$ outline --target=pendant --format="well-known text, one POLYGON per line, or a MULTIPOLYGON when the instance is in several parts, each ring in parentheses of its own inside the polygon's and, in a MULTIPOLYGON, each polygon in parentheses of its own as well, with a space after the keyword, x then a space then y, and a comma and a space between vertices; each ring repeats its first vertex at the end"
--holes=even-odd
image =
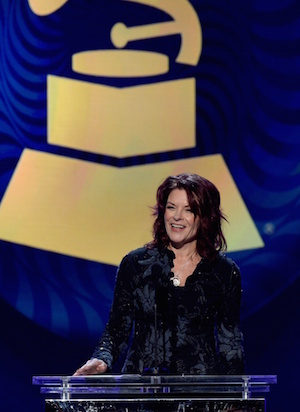
POLYGON ((180 284, 180 279, 177 278, 177 277, 172 277, 170 280, 173 282, 173 286, 178 287, 180 284))

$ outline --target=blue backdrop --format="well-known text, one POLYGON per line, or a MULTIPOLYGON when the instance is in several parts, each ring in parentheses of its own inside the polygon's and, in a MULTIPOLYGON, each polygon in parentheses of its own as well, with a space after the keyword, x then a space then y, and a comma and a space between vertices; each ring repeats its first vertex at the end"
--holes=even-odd
MULTIPOLYGON (((202 25, 203 47, 200 61, 192 66, 174 62, 180 43, 180 36, 168 36, 162 39, 146 39, 135 44, 134 49, 153 50, 169 55, 171 61, 169 71, 161 77, 165 80, 194 76, 196 80, 196 147, 137 156, 118 157, 50 144, 47 140, 47 78, 48 74, 119 87, 120 78, 75 74, 71 67, 71 55, 81 50, 113 48, 108 33, 116 21, 124 21, 130 26, 165 20, 166 14, 156 8, 119 0, 70 0, 55 12, 40 16, 33 12, 27 0, 2 0, 0 4, 0 195, 3 200, 24 149, 29 149, 120 168, 212 155, 218 153, 222 154, 264 243, 265 247, 229 253, 241 268, 243 280, 242 328, 244 332, 247 370, 251 374, 278 374, 278 383, 268 396, 268 410, 274 412, 296 410, 296 394, 299 386, 300 302, 299 256, 300 226, 300 116, 300 2, 287 0, 262 1, 250 0, 246 2, 213 0, 191 1, 202 25)), ((116 266, 12 242, 0 240, 0 302, 1 324, 0 355, 1 359, 0 398, 1 411, 43 411, 43 399, 31 384, 31 376, 41 374, 70 374, 89 357, 106 320, 112 296, 116 266)), ((142 84, 146 79, 128 78, 121 85, 142 84)))

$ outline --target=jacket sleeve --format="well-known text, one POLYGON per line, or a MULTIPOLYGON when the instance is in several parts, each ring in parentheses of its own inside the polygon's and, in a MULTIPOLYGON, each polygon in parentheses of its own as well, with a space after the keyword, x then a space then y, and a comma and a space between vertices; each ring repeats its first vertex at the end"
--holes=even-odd
POLYGON ((131 287, 132 281, 132 265, 130 265, 130 260, 127 255, 122 261, 118 269, 116 279, 113 301, 111 306, 109 318, 104 331, 96 347, 92 357, 103 360, 108 366, 108 372, 112 369, 113 364, 117 361, 120 355, 126 352, 127 347, 133 324, 133 299, 131 287))
POLYGON ((220 359, 221 373, 224 374, 234 374, 239 375, 244 374, 244 361, 243 338, 239 325, 240 317, 241 289, 241 278, 239 269, 233 262, 232 265, 228 282, 225 282, 224 289, 224 296, 223 301, 217 315, 216 336, 220 359))

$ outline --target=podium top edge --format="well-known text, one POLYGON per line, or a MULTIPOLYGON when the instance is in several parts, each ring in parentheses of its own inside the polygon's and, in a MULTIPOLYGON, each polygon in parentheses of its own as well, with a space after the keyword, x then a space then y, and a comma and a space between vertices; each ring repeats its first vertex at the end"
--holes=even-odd
POLYGON ((143 385, 166 385, 170 384, 174 385, 178 384, 179 385, 188 384, 192 385, 213 384, 222 384, 224 385, 239 384, 243 385, 248 384, 262 385, 269 384, 277 384, 277 375, 185 375, 150 375, 128 374, 104 374, 102 375, 85 375, 81 376, 63 375, 45 375, 33 376, 32 381, 33 385, 39 385, 43 386, 48 385, 62 386, 67 384, 82 385, 82 384, 86 385, 90 384, 102 386, 111 385, 143 385))

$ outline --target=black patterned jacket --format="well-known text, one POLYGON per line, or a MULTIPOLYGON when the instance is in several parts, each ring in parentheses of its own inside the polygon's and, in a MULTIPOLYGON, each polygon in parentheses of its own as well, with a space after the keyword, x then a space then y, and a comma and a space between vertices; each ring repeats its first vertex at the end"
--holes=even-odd
POLYGON ((106 362, 110 372, 120 356, 126 354, 122 369, 122 373, 143 373, 155 367, 160 367, 172 374, 190 373, 195 374, 244 374, 244 356, 242 344, 242 335, 239 328, 239 318, 241 294, 241 285, 240 272, 235 263, 223 254, 219 254, 213 263, 209 265, 203 258, 196 268, 193 274, 189 276, 184 287, 175 287, 171 281, 174 253, 166 249, 161 250, 144 247, 131 252, 123 258, 117 273, 114 297, 108 322, 93 356, 106 362))

